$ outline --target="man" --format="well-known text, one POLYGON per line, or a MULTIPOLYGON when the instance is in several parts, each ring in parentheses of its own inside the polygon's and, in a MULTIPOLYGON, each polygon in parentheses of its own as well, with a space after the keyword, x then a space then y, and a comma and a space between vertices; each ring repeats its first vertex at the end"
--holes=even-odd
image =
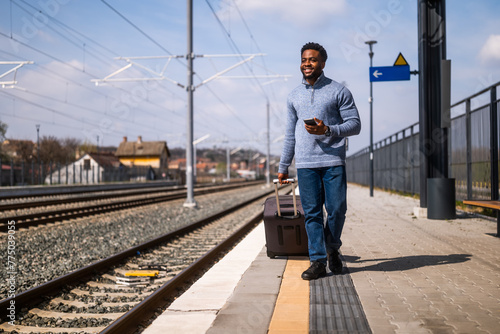
POLYGON ((359 115, 350 91, 343 85, 326 77, 323 72, 327 58, 327 51, 318 43, 306 43, 301 50, 301 71, 303 75, 302 85, 294 89, 288 96, 286 129, 283 149, 280 161, 278 178, 282 184, 288 177, 288 168, 295 157, 300 195, 305 217, 305 225, 309 241, 308 246, 311 266, 301 274, 304 280, 315 279, 326 275, 326 264, 334 274, 342 273, 342 262, 339 256, 339 249, 341 245, 341 236, 347 208, 346 200, 345 137, 359 134, 361 127, 359 115), (327 221, 325 226, 323 215, 323 205, 327 212, 327 221), (302 120, 314 118, 313 125, 308 125, 302 120))

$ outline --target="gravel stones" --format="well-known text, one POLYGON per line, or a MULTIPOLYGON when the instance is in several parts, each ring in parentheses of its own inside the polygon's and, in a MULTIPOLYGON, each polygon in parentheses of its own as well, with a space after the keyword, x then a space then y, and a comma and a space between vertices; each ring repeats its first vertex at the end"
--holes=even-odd
MULTIPOLYGON (((82 218, 68 222, 16 231, 17 293, 21 292, 109 256, 199 220, 212 214, 242 202, 253 196, 266 193, 269 189, 259 185, 218 193, 199 196, 196 199, 198 205, 196 209, 183 207, 184 200, 179 200, 130 209, 92 217, 82 218)), ((0 298, 4 299, 7 295, 6 276, 5 271, 0 271, 0 298)), ((7 245, 7 235, 0 235, 0 245, 7 245)))

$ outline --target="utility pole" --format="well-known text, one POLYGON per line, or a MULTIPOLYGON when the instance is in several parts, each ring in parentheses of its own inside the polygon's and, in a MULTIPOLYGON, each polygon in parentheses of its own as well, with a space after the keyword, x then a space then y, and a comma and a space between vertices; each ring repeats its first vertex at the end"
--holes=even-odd
MULTIPOLYGON (((373 84, 370 79, 370 95, 369 99, 370 109, 370 140, 369 155, 370 163, 369 161, 370 181, 370 197, 373 197, 374 187, 374 165, 373 158, 374 160, 373 151, 373 84)), ((373 67, 373 57, 374 53, 372 49, 373 44, 378 42, 374 40, 366 41, 365 44, 369 45, 370 67, 373 67)))
MULTIPOLYGON (((125 60, 128 64, 110 74, 103 79, 92 79, 91 81, 98 85, 115 82, 154 80, 167 80, 182 88, 186 88, 188 94, 187 103, 187 126, 186 159, 186 178, 187 198, 184 204, 185 207, 196 207, 197 204, 194 198, 194 186, 196 161, 194 161, 193 134, 193 93, 195 89, 211 81, 221 77, 226 73, 235 68, 253 60, 257 56, 263 56, 266 54, 247 54, 225 55, 197 55, 196 58, 225 57, 247 57, 247 58, 225 69, 196 85, 193 84, 193 75, 194 77, 193 62, 195 56, 193 52, 193 0, 187 0, 187 55, 173 55, 156 57, 156 56, 151 57, 147 56, 143 57, 118 57, 114 59, 125 60), (188 82, 186 86, 165 76, 166 69, 171 59, 185 57, 187 61, 187 76, 188 82), (115 76, 125 71, 133 65, 147 71, 151 76, 143 78, 116 78, 115 76), (161 71, 154 71, 136 61, 138 60, 153 59, 158 59, 165 58, 167 62, 161 71)), ((291 77, 288 75, 284 75, 272 74, 274 75, 249 76, 224 76, 227 78, 282 78, 291 77)))
POLYGON ((38 169, 39 175, 38 177, 39 181, 39 185, 41 182, 40 165, 40 149, 39 134, 40 124, 36 124, 37 134, 37 157, 38 169))
POLYGON ((188 69, 187 68, 188 73, 187 78, 188 80, 186 89, 188 93, 187 105, 187 130, 186 153, 186 176, 187 198, 184 204, 185 207, 196 207, 197 204, 194 198, 194 179, 193 175, 194 171, 193 160, 193 92, 194 88, 193 83, 193 60, 194 56, 193 51, 193 21, 192 23, 193 15, 193 0, 187 0, 187 56, 186 54, 188 69))
POLYGON ((226 151, 226 179, 228 183, 230 180, 230 155, 229 146, 227 146, 226 151))
MULTIPOLYGON (((98 162, 97 165, 97 183, 100 183, 100 166, 98 162)), ((96 149, 97 155, 97 159, 99 159, 99 135, 97 135, 97 144, 96 149)))
POLYGON ((270 110, 269 101, 267 101, 266 115, 267 123, 267 144, 266 165, 266 182, 267 186, 270 186, 270 110))

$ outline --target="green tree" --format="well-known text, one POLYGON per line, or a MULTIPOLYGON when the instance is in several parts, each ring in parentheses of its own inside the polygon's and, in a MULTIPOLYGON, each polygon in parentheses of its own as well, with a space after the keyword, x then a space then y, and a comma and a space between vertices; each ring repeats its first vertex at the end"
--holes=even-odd
POLYGON ((2 145, 1 144, 6 138, 5 136, 7 131, 8 125, 0 120, 0 161, 6 161, 8 157, 5 155, 2 149, 2 145))

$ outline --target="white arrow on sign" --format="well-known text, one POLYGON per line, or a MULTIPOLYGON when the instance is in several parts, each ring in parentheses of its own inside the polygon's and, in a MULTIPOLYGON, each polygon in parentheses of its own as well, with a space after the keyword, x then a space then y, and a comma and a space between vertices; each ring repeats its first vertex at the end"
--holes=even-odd
POLYGON ((382 72, 378 72, 378 70, 376 70, 373 72, 373 76, 376 78, 378 78, 379 75, 383 75, 383 73, 382 72))

